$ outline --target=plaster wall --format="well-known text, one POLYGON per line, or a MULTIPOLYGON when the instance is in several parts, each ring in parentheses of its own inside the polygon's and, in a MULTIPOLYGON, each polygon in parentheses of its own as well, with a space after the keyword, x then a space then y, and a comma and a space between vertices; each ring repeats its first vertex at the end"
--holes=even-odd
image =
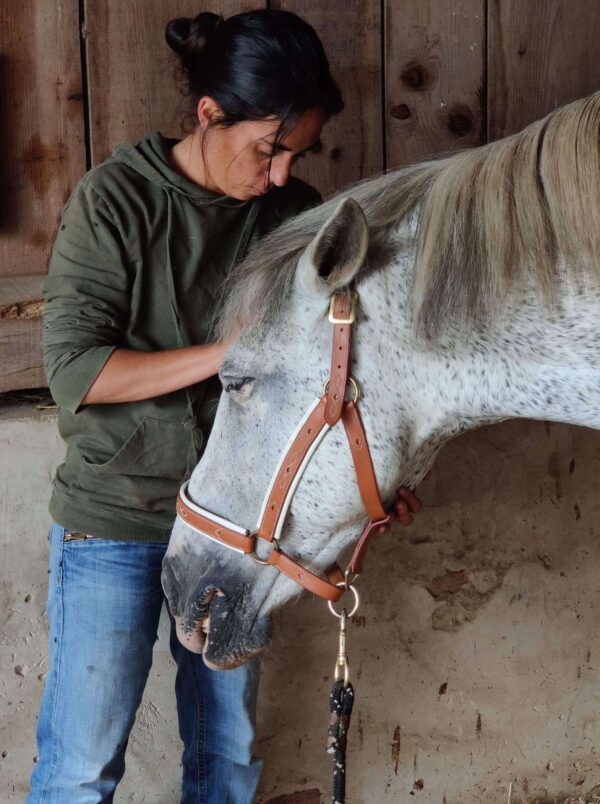
MULTIPOLYGON (((349 738, 349 803, 501 804, 530 801, 600 801, 600 642, 600 545, 598 541, 600 434, 583 428, 514 421, 466 435, 447 446, 420 492, 427 506, 414 525, 380 538, 371 551, 360 587, 363 604, 349 631, 349 648, 357 696, 349 738)), ((35 752, 35 722, 46 669, 47 509, 52 474, 63 453, 53 413, 3 408, 0 417, 0 629, 0 802, 23 801, 35 752)), ((336 624, 321 601, 306 597, 277 616, 275 640, 264 660, 258 753, 266 760, 260 802, 314 804, 329 800, 330 757, 324 752, 328 714, 327 700, 337 645, 336 624)), ((178 801, 179 749, 172 682, 174 673, 163 624, 151 677, 128 749, 126 776, 115 801, 173 804, 178 801)))

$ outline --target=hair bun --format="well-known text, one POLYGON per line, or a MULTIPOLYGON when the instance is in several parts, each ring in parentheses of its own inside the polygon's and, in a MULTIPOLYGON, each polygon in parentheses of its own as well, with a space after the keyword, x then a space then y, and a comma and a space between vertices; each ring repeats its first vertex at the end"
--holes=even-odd
POLYGON ((180 57, 184 65, 190 62, 201 52, 210 36, 223 21, 223 17, 210 12, 199 13, 195 18, 176 18, 169 21, 166 26, 165 37, 168 44, 180 57))

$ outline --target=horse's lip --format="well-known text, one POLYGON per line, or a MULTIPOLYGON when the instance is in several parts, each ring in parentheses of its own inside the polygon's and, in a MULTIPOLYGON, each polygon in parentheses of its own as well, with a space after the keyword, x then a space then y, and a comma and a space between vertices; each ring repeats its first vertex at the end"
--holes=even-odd
POLYGON ((207 659, 206 654, 206 645, 203 651, 203 661, 208 668, 215 671, 225 671, 237 668, 251 660, 255 656, 263 652, 264 648, 249 653, 242 658, 221 664, 216 664, 207 659))
POLYGON ((180 617, 175 617, 177 636, 181 644, 187 649, 196 654, 204 653, 207 645, 210 626, 210 606, 216 594, 222 594, 217 589, 212 589, 205 593, 200 612, 193 628, 184 628, 180 617))
MULTIPOLYGON (((245 642, 243 644, 230 646, 226 645, 220 647, 219 642, 218 624, 221 617, 215 617, 212 622, 217 626, 217 634, 208 621, 208 633, 202 647, 202 658, 206 666, 211 670, 232 670, 247 663, 256 656, 263 652, 269 641, 268 637, 259 643, 245 642)), ((206 621, 201 624, 206 627, 206 621)))

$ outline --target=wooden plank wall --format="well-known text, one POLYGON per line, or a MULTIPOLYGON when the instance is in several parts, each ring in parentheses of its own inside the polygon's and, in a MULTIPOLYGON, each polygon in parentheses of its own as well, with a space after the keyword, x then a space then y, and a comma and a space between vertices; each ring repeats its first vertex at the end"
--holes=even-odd
MULTIPOLYGON (((63 205, 72 187, 85 169, 83 106, 79 38, 79 13, 77 0, 17 0, 0 3, 0 265, 0 277, 10 280, 20 276, 42 274, 46 271, 52 243, 63 205)), ((41 322, 39 315, 31 315, 31 298, 15 298, 15 283, 0 281, 0 390, 41 386, 45 383, 40 350, 41 322), (29 307, 26 314, 13 306, 19 301, 29 307)), ((34 287, 29 283, 19 286, 41 299, 41 281, 34 287)))
POLYGON ((310 158, 297 167, 296 174, 317 187, 325 197, 364 177, 381 173, 384 169, 383 139, 381 130, 382 110, 382 51, 381 47, 382 23, 379 0, 272 0, 271 7, 284 9, 299 14, 313 26, 319 35, 329 59, 332 72, 341 87, 345 103, 345 109, 324 128, 322 139, 324 147, 320 156, 310 158))
POLYGON ((385 72, 387 169, 422 160, 439 153, 478 146, 485 138, 485 89, 486 27, 485 0, 457 0, 451 3, 441 3, 431 0, 416 3, 412 0, 387 0, 385 10, 386 51, 385 56, 385 72))
POLYGON ((261 6, 250 0, 159 0, 85 0, 85 23, 90 113, 91 164, 95 165, 104 160, 120 141, 136 142, 148 131, 159 130, 169 136, 181 136, 180 121, 183 101, 182 86, 175 82, 176 58, 165 42, 164 33, 167 22, 172 18, 196 15, 199 9, 227 16, 261 6))
POLYGON ((488 138, 494 141, 517 131, 556 108, 578 98, 588 95, 600 89, 600 61, 598 57, 598 44, 600 40, 600 4, 595 0, 528 0, 525 13, 523 0, 489 0, 488 97, 488 138))
MULTIPOLYGON (((322 39, 347 103, 344 112, 324 129, 324 151, 298 166, 297 173, 328 195, 358 179, 441 153, 466 148, 512 133, 556 107, 600 88, 600 69, 596 46, 600 33, 600 4, 595 0, 352 0, 270 0, 270 7, 296 11, 313 25, 322 39)), ((115 0, 4 0, 0 6, 0 166, 0 391, 42 385, 39 303, 42 282, 63 203, 73 185, 88 167, 101 162, 120 140, 137 140, 146 132, 157 128, 172 136, 180 135, 181 89, 173 82, 174 64, 163 38, 166 20, 210 9, 226 15, 268 4, 249 0, 115 0)))

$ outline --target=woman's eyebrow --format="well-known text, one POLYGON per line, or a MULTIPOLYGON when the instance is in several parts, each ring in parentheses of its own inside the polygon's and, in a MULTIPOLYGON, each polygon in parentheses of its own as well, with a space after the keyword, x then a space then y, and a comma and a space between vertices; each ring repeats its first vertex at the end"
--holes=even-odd
MULTIPOLYGON (((280 151, 292 152, 292 149, 280 143, 276 143, 272 141, 268 141, 266 137, 263 140, 266 144, 273 148, 273 150, 277 152, 280 151)), ((296 153, 302 153, 317 152, 322 149, 322 142, 319 137, 313 144, 302 151, 296 153)))

